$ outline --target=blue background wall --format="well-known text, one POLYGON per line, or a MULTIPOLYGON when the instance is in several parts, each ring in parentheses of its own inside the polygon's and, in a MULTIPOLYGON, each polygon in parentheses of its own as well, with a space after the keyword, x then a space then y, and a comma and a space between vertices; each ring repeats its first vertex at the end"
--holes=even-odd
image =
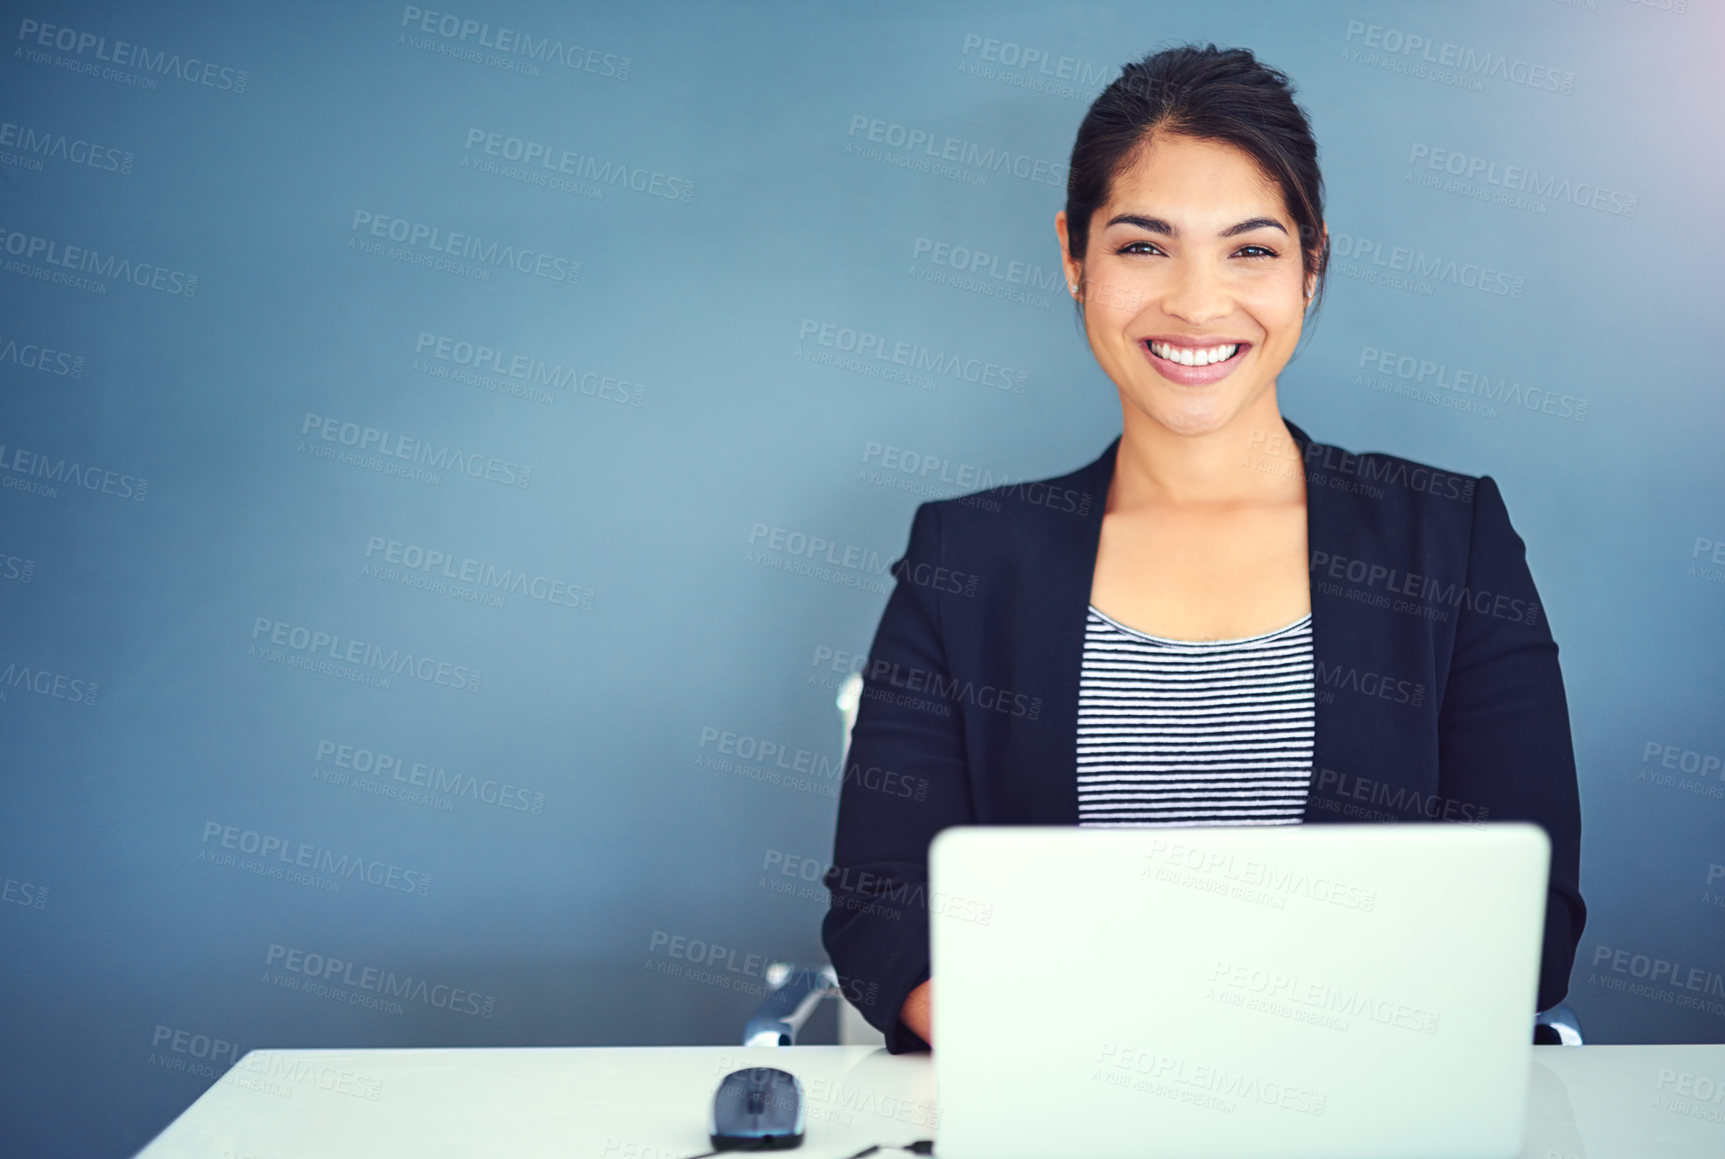
POLYGON ((1685 0, 1491 3, 941 5, 467 3, 440 18, 391 4, 6 4, 0 83, 0 878, 0 1124, 6 1154, 120 1156, 139 1148, 247 1049, 261 1046, 734 1042, 766 958, 818 959, 841 741, 833 693, 852 656, 865 652, 919 500, 1076 468, 1118 432, 1118 398, 1074 326, 1052 230, 1073 135, 1089 101, 1130 57, 1188 38, 1247 46, 1294 77, 1319 137, 1336 248, 1324 317, 1279 381, 1284 413, 1321 440, 1498 479, 1562 647, 1585 811, 1583 890, 1591 908, 1570 995, 1593 1042, 1725 1040, 1725 515, 1725 411, 1718 370, 1721 245, 1720 15, 1685 0), (1023 391, 844 356, 856 333, 1022 372, 1023 391), (384 972, 427 985, 376 1005, 384 972))

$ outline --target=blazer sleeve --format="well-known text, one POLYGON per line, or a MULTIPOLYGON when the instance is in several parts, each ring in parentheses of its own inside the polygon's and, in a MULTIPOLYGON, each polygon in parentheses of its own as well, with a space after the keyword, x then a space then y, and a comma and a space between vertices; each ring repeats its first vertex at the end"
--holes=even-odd
POLYGON ((1539 1011, 1563 1001, 1587 913, 1579 888, 1581 818, 1573 745, 1557 649, 1526 562, 1524 543, 1512 527, 1497 484, 1490 476, 1480 476, 1475 490, 1472 532, 1463 598, 1454 605, 1457 618, 1453 653, 1438 720, 1440 793, 1460 806, 1470 805, 1488 821, 1523 820, 1539 824, 1550 837, 1552 852, 1537 1000, 1539 1011))
POLYGON ((942 563, 940 514, 931 502, 917 508, 906 554, 892 566, 896 578, 871 648, 840 791, 832 864, 823 880, 832 895, 821 938, 847 996, 866 995, 870 1001, 856 1003, 865 1020, 883 1032, 890 1054, 929 1049, 929 1045, 898 1018, 908 994, 930 977, 927 856, 930 841, 941 828, 974 821, 962 724, 956 704, 901 690, 949 686, 938 592, 914 579, 929 572, 914 565, 942 563))

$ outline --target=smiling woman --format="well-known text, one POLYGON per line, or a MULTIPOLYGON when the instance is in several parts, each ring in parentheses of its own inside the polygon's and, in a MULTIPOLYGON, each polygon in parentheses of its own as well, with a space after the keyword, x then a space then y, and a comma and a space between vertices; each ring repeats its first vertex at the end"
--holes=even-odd
POLYGON ((913 908, 882 917, 876 899, 926 896, 928 842, 948 825, 1212 826, 1418 820, 1532 820, 1553 842, 1537 1008, 1563 1000, 1586 912, 1578 887, 1580 815, 1572 744, 1557 650, 1496 482, 1378 453, 1357 454, 1315 441, 1281 415, 1276 387, 1320 298, 1329 251, 1316 144, 1287 78, 1243 49, 1176 47, 1127 66, 1085 115, 1072 152, 1066 207, 1054 217, 1065 270, 1091 352, 1120 395, 1123 432, 1097 460, 1064 477, 921 505, 871 652, 847 760, 929 785, 915 801, 867 791, 847 773, 840 803, 824 941, 839 974, 875 983, 882 1000, 862 1011, 895 1053, 930 1046, 932 998, 926 914, 913 908), (978 577, 965 593, 938 592, 909 578, 930 564, 978 577), (989 711, 959 689, 1013 689, 1037 714, 989 711), (912 686, 952 705, 894 695, 912 686), (1034 495, 1081 496, 1057 508, 1034 495))
POLYGON ((1227 421, 1244 406, 1260 403, 1299 341, 1306 302, 1317 275, 1303 275, 1303 257, 1278 188, 1266 179, 1253 158, 1232 145, 1158 128, 1124 160, 1101 212, 1100 231, 1069 229, 1067 210, 1056 214, 1064 261, 1092 348, 1106 371, 1150 417, 1185 433, 1200 433, 1227 421), (1228 387, 1214 391, 1169 390, 1168 386, 1208 386, 1226 381, 1228 387))

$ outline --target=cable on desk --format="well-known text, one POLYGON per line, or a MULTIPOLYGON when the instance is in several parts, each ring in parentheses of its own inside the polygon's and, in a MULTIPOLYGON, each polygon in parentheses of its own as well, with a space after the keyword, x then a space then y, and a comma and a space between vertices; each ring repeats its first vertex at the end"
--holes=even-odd
MULTIPOLYGON (((934 1140, 925 1139, 902 1145, 884 1145, 876 1144, 856 1153, 847 1159, 864 1159, 882 1150, 883 1148, 906 1151, 921 1155, 933 1155, 934 1140)), ((686 1159, 708 1159, 725 1154, 725 1151, 712 1151, 698 1155, 686 1157, 686 1159)), ((742 1147, 727 1149, 731 1151, 749 1151, 766 1149, 758 1145, 753 1147, 742 1147)))
MULTIPOLYGON (((884 1145, 890 1149, 907 1151, 922 1155, 933 1155, 934 1140, 919 1140, 905 1145, 884 1145)), ((861 1159, 874 1154, 882 1149, 883 1145, 877 1144, 869 1147, 847 1158, 850 1159, 861 1159)))

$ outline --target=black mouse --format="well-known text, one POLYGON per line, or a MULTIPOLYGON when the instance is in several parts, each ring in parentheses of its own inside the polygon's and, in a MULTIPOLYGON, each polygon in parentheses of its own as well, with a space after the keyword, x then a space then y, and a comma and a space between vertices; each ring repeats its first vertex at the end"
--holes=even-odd
POLYGON ((739 1149, 766 1150, 795 1148, 802 1143, 804 1128, 804 1112, 800 1082, 795 1076, 783 1070, 769 1067, 756 1067, 734 1071, 723 1079, 715 1096, 710 1137, 715 1150, 739 1149))

